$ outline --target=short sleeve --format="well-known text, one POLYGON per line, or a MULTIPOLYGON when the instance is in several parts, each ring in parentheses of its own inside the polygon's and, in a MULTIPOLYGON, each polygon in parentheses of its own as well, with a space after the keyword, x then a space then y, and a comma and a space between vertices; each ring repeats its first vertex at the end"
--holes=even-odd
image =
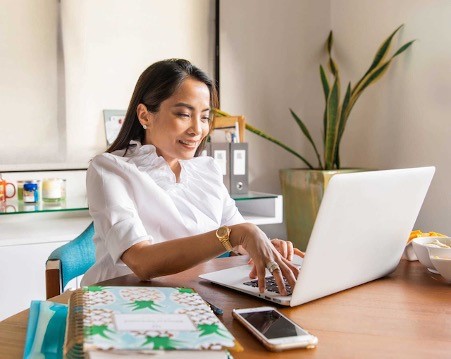
POLYGON ((105 246, 115 264, 123 264, 120 259, 124 251, 137 243, 147 240, 152 240, 152 237, 147 234, 143 224, 138 215, 132 191, 130 187, 131 179, 131 170, 126 167, 131 166, 107 154, 103 154, 94 158, 89 167, 87 173, 87 190, 89 211, 94 220, 95 230, 98 238, 105 241, 105 246))
POLYGON ((221 225, 232 225, 246 222, 236 206, 235 201, 231 198, 229 194, 227 192, 227 195, 224 200, 223 214, 222 218, 221 225))

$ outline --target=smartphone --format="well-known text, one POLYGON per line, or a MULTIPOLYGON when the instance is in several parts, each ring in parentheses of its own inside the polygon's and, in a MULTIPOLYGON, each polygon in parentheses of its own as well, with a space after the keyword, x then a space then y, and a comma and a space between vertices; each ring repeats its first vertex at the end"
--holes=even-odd
POLYGON ((318 338, 312 335, 278 311, 272 307, 266 306, 262 307, 243 309, 233 309, 232 315, 261 341, 265 347, 272 351, 279 351, 294 348, 314 348, 318 343, 318 338))

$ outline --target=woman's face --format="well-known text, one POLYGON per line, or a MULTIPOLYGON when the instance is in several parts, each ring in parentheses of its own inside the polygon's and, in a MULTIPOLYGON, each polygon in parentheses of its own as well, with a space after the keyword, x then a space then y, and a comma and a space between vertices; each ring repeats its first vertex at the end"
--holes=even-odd
POLYGON ((143 119, 144 113, 140 118, 140 111, 138 106, 138 114, 141 124, 147 124, 145 132, 145 144, 151 144, 155 146, 158 154, 166 160, 172 169, 177 168, 179 159, 185 160, 193 158, 197 148, 209 131, 210 97, 210 93, 208 88, 204 83, 192 78, 186 78, 172 96, 162 102, 158 112, 154 113, 146 112, 145 114, 148 121, 144 123, 143 119))

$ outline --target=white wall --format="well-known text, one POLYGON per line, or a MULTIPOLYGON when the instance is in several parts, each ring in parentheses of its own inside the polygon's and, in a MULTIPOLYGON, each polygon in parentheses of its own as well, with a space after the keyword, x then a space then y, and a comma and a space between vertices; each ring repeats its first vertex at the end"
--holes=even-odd
MULTIPOLYGON (((322 48, 329 31, 330 17, 330 1, 266 0, 221 0, 220 37, 220 57, 221 61, 220 82, 221 108, 229 113, 245 115, 248 122, 288 144, 293 148, 313 159, 313 153, 305 141, 297 125, 290 115, 289 107, 298 113, 309 125, 311 133, 318 139, 321 135, 322 111, 322 100, 318 66, 319 61, 324 58, 322 48)), ((299 160, 285 151, 263 139, 247 132, 246 139, 249 143, 250 189, 258 191, 280 193, 278 169, 290 167, 304 167, 299 160)), ((283 224, 263 227, 269 236, 285 237, 283 224)))
POLYGON ((337 58, 342 65, 343 77, 356 81, 368 67, 379 44, 400 24, 406 24, 394 43, 396 48, 409 40, 417 39, 412 48, 398 58, 385 77, 365 92, 351 115, 344 139, 343 154, 344 165, 382 169, 433 165, 437 168, 435 176, 417 222, 417 227, 425 231, 435 230, 451 235, 451 222, 448 217, 451 212, 451 191, 449 186, 451 175, 451 163, 447 144, 451 136, 451 2, 440 0, 382 0, 377 2, 369 0, 342 0, 338 2, 331 1, 332 25, 336 39, 337 58))
POLYGON ((57 47, 58 0, 0 0, 0 102, 3 111, 0 120, 0 170, 33 168, 58 167, 64 168, 86 166, 94 155, 106 149, 102 109, 126 109, 136 82, 142 71, 155 61, 173 57, 187 58, 211 75, 214 75, 214 0, 61 0, 62 47, 57 47))
POLYGON ((213 76, 214 35, 212 37, 214 26, 214 3, 210 0, 160 0, 156 1, 140 0, 127 1, 119 0, 63 0, 62 14, 66 77, 67 158, 68 162, 88 161, 94 154, 104 151, 106 147, 102 109, 126 109, 139 75, 153 62, 167 58, 178 57, 188 59, 213 76))
MULTIPOLYGON (((451 223, 448 219, 451 208, 449 181, 451 177, 451 165, 446 145, 451 135, 451 72, 449 68, 451 61, 451 2, 435 0, 392 0, 289 1, 228 0, 221 3, 221 108, 233 114, 244 114, 249 122, 305 154, 310 161, 316 161, 312 151, 288 111, 291 106, 305 121, 317 143, 321 143, 322 118, 324 103, 318 72, 319 62, 325 64, 324 43, 330 29, 334 29, 335 43, 335 56, 342 72, 342 83, 349 79, 355 83, 369 66, 380 43, 401 23, 407 24, 394 43, 398 46, 409 40, 418 39, 414 46, 400 57, 384 78, 364 93, 351 114, 343 141, 341 160, 344 167, 360 167, 381 169, 433 165, 437 166, 437 173, 416 225, 425 231, 434 230, 451 234, 451 223)), ((290 167, 304 167, 300 160, 274 145, 247 132, 250 148, 250 187, 255 190, 280 192, 278 169, 290 167)), ((266 229, 273 235, 284 236, 283 227, 266 229)))
POLYGON ((39 162, 44 162, 54 158, 58 150, 57 97, 57 0, 0 0, 0 106, 1 110, 0 123, 0 165, 26 161, 39 162))

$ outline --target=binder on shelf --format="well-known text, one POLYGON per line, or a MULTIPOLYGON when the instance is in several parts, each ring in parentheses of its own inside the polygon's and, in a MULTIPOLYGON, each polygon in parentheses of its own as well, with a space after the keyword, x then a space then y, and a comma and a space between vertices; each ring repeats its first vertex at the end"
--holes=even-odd
POLYGON ((230 191, 229 189, 230 195, 248 193, 248 143, 230 143, 230 191))
POLYGON ((223 175, 223 180, 224 184, 230 193, 230 143, 211 142, 211 156, 215 159, 217 163, 220 167, 223 175))

